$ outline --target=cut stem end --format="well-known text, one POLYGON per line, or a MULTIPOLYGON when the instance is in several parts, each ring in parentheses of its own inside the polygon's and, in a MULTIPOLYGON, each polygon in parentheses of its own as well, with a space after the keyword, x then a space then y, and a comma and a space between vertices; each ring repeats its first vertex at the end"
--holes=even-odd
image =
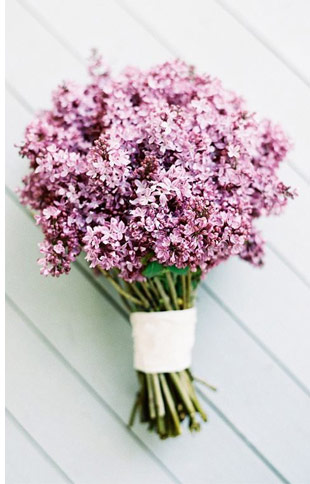
POLYGON ((207 416, 201 406, 195 391, 193 379, 189 370, 184 370, 180 372, 147 374, 139 371, 137 372, 140 386, 130 417, 129 423, 129 427, 133 426, 136 414, 139 412, 141 422, 147 423, 149 430, 158 434, 161 439, 179 436, 182 432, 182 422, 187 420, 189 428, 191 432, 196 432, 200 430, 200 421, 207 421, 207 416))

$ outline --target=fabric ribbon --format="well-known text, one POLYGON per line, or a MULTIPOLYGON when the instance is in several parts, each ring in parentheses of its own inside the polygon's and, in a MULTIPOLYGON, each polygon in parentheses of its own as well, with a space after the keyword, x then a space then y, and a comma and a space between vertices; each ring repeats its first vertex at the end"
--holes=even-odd
POLYGON ((130 316, 134 346, 134 367, 138 370, 147 373, 160 373, 181 371, 191 366, 191 360, 192 350, 195 339, 195 330, 197 315, 196 308, 172 311, 150 312, 133 312, 130 316))

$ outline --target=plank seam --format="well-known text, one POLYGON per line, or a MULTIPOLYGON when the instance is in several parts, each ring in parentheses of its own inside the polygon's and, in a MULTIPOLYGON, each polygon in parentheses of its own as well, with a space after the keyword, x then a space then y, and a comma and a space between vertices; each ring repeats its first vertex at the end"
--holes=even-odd
POLYGON ((298 377, 271 351, 246 325, 223 301, 218 295, 214 293, 212 289, 203 281, 202 287, 211 297, 232 319, 245 333, 249 338, 255 342, 260 349, 264 351, 264 352, 285 374, 288 377, 298 386, 303 393, 310 397, 310 391, 304 383, 300 381, 298 377))
POLYGON ((296 275, 304 285, 310 289, 310 284, 306 278, 300 273, 282 253, 270 242, 266 242, 266 244, 269 248, 279 259, 284 265, 296 275))
POLYGON ((62 37, 58 33, 52 26, 49 22, 48 22, 34 9, 24 0, 16 0, 19 5, 39 23, 55 40, 77 60, 81 64, 85 65, 85 62, 83 58, 75 48, 62 37))
POLYGON ((31 434, 20 422, 12 412, 6 407, 5 411, 6 415, 9 419, 18 429, 25 437, 30 443, 49 464, 69 483, 74 484, 74 482, 65 472, 53 458, 48 453, 31 434))
POLYGON ((22 309, 13 300, 6 292, 5 297, 12 308, 21 318, 24 323, 30 330, 49 350, 77 380, 85 389, 99 404, 102 407, 113 417, 122 428, 128 431, 128 433, 136 442, 168 476, 175 483, 182 484, 176 476, 172 472, 152 451, 140 438, 133 430, 129 429, 127 424, 111 406, 82 375, 64 356, 57 348, 32 321, 22 309))
MULTIPOLYGON (((262 46, 273 54, 280 62, 284 64, 287 69, 291 72, 302 82, 309 88, 310 86, 310 82, 307 77, 304 76, 301 71, 284 56, 276 49, 272 46, 264 36, 254 28, 252 24, 247 22, 244 17, 238 13, 235 9, 228 5, 225 0, 214 0, 215 4, 216 3, 242 27, 249 33, 258 41, 260 42, 262 46)), ((299 169, 294 162, 288 160, 288 163, 295 172, 298 175, 310 186, 310 178, 299 169)))
POLYGON ((28 103, 25 98, 22 97, 16 89, 12 86, 8 80, 5 80, 5 87, 16 100, 18 102, 19 102, 26 111, 32 114, 35 114, 35 112, 33 108, 28 103))
POLYGON ((279 478, 279 480, 286 484, 291 484, 284 476, 259 450, 228 418, 206 395, 201 389, 197 389, 197 392, 201 397, 215 412, 226 424, 229 428, 235 432, 235 433, 262 462, 271 470, 275 476, 279 478))
POLYGON ((310 83, 307 77, 305 77, 301 71, 292 63, 280 52, 269 43, 265 36, 255 29, 251 23, 247 22, 245 18, 241 15, 233 8, 226 3, 225 0, 214 0, 218 5, 240 25, 257 40, 281 62, 291 72, 302 82, 309 88, 310 87, 310 83))

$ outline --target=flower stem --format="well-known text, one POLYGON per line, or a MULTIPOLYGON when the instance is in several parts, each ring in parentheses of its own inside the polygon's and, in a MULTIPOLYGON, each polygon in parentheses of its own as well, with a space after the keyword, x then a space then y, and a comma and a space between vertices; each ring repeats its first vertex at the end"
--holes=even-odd
POLYGON ((173 310, 172 309, 172 307, 170 303, 170 300, 165 291, 163 286, 158 277, 154 277, 154 280, 161 297, 163 300, 164 305, 166 310, 169 311, 173 310))
POLYGON ((157 412, 158 417, 163 417, 165 414, 165 409, 159 382, 158 374, 155 373, 151 375, 152 379, 154 392, 155 400, 155 405, 157 412))
POLYGON ((136 298, 123 289, 119 284, 115 282, 111 276, 107 273, 105 275, 108 280, 111 284, 117 291, 120 295, 126 298, 135 304, 139 306, 144 306, 143 302, 139 299, 136 298))
POLYGON ((156 308, 156 304, 155 303, 152 295, 149 289, 147 282, 140 282, 141 286, 148 299, 148 300, 153 307, 156 308))
POLYGON ((187 386, 189 394, 194 405, 196 409, 199 413, 204 421, 207 421, 207 416, 205 412, 203 410, 198 400, 194 387, 186 370, 180 373, 180 376, 182 380, 183 378, 184 385, 187 386))
POLYGON ((149 308, 150 304, 149 302, 142 293, 138 287, 136 283, 132 283, 131 286, 133 290, 136 294, 140 300, 141 300, 145 308, 149 308))
POLYGON ((147 391, 148 393, 149 411, 150 417, 151 419, 155 419, 156 417, 155 405, 153 387, 152 382, 152 378, 150 374, 146 374, 147 391))
POLYGON ((190 415, 190 416, 194 417, 195 411, 195 410, 187 394, 184 390, 182 386, 182 384, 179 377, 177 373, 171 373, 169 374, 184 404, 190 415))
MULTIPOLYGON (((140 422, 148 424, 149 431, 156 432, 161 439, 179 436, 182 432, 181 423, 187 419, 191 432, 200 430, 200 419, 206 421, 207 417, 199 402, 194 386, 194 378, 188 368, 181 371, 169 373, 145 373, 141 371, 137 371, 139 382, 139 390, 132 408, 128 425, 133 426, 138 411, 140 415, 140 422)), ((191 308, 195 294, 194 288, 197 280, 189 273, 175 275, 167 271, 154 277, 141 281, 127 282, 119 278, 118 272, 114 270, 108 271, 100 270, 119 294, 128 312, 139 311, 168 311, 191 308)), ((211 385, 206 385, 213 389, 211 385)))
POLYGON ((182 432, 182 431, 179 418, 177 412, 174 402, 165 377, 164 374, 159 374, 160 381, 165 399, 173 421, 175 429, 175 434, 179 436, 182 432))
POLYGON ((170 291, 172 300, 174 304, 176 310, 180 309, 179 308, 178 300, 177 299, 177 295, 173 279, 172 278, 170 271, 166 272, 166 276, 170 291))
POLYGON ((158 291, 156 286, 152 280, 151 278, 149 281, 150 290, 151 289, 157 301, 157 303, 159 303, 160 295, 158 291))
POLYGON ((183 309, 187 309, 187 303, 186 286, 186 282, 185 275, 181 275, 182 294, 183 304, 183 309))
POLYGON ((192 381, 197 381, 197 382, 202 384, 207 387, 213 391, 217 391, 217 388, 209 383, 202 379, 192 375, 190 371, 188 369, 188 373, 192 381))
POLYGON ((191 272, 189 271, 187 275, 186 281, 187 283, 187 306, 189 309, 192 305, 192 293, 191 276, 191 272))
POLYGON ((128 423, 128 427, 132 427, 134 423, 135 419, 136 413, 140 404, 141 404, 140 398, 140 394, 138 394, 134 403, 131 413, 130 418, 128 423))

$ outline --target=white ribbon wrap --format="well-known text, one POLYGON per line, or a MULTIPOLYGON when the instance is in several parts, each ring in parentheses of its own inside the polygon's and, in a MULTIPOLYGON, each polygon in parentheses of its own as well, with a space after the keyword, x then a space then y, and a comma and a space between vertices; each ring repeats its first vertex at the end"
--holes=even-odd
POLYGON ((134 368, 146 373, 160 373, 181 371, 191 366, 191 355, 195 339, 196 311, 196 307, 184 310, 154 312, 133 312, 130 316, 134 346, 134 368))

